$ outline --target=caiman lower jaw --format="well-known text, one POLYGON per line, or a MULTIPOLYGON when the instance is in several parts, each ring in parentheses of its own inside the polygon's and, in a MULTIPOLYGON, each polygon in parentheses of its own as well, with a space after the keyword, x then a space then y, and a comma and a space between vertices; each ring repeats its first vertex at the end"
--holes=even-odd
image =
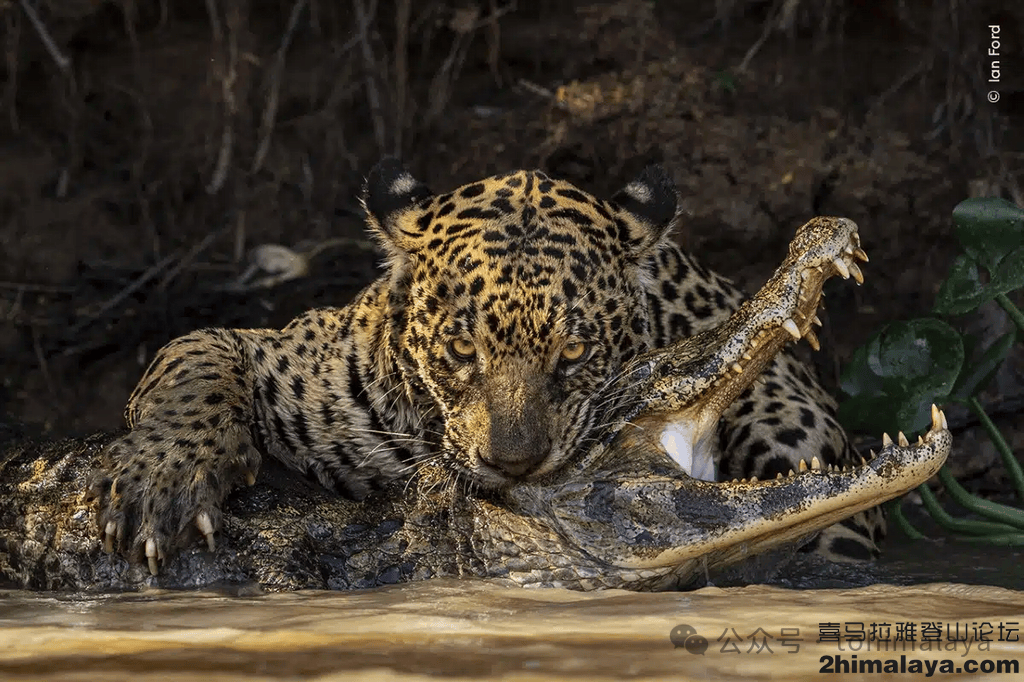
MULTIPOLYGON (((680 473, 674 476, 664 470, 646 479, 641 473, 611 473, 606 479, 593 482, 587 489, 552 500, 560 535, 605 565, 604 573, 621 572, 624 587, 634 581, 684 580, 704 569, 727 565, 815 532, 857 512, 896 497, 927 481, 945 462, 952 440, 943 413, 933 406, 931 430, 911 445, 901 433, 896 443, 885 436, 885 446, 876 457, 846 471, 809 466, 773 480, 709 483, 680 473)), ((650 444, 638 445, 637 453, 649 450, 650 444)))

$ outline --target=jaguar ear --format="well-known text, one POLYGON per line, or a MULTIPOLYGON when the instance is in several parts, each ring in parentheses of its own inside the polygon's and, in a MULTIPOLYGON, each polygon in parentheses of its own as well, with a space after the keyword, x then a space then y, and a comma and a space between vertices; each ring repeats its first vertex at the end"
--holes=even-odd
POLYGON ((662 165, 652 165, 647 167, 633 180, 613 196, 612 201, 635 217, 639 224, 631 227, 631 233, 628 238, 636 254, 641 255, 646 253, 666 236, 674 225, 679 209, 679 200, 676 186, 667 170, 662 165))
POLYGON ((414 224, 401 219, 404 214, 417 203, 432 196, 432 192, 412 175, 398 159, 389 157, 381 160, 372 168, 366 179, 362 196, 362 202, 372 231, 380 237, 385 243, 402 248, 402 244, 419 235, 414 224))

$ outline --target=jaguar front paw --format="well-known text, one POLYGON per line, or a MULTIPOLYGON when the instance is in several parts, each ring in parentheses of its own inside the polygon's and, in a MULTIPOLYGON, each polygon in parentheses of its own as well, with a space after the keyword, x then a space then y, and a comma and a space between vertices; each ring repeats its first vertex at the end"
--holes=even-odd
POLYGON ((156 575, 162 563, 203 537, 210 551, 215 549, 215 533, 221 526, 221 504, 229 492, 242 483, 252 484, 258 471, 259 457, 247 429, 233 424, 206 431, 188 431, 178 423, 143 423, 109 445, 106 453, 107 469, 94 481, 92 490, 99 503, 97 520, 104 549, 109 553, 117 551, 132 561, 141 562, 144 557, 152 574, 156 575))

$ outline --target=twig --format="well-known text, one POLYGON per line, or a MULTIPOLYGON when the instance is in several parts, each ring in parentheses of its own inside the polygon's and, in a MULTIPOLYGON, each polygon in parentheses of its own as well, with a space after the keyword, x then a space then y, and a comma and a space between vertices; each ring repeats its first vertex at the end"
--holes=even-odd
POLYGON ((251 172, 255 173, 259 171, 268 152, 279 102, 280 81, 285 64, 285 56, 296 28, 302 11, 307 4, 307 0, 297 0, 293 8, 272 68, 270 86, 260 128, 260 137, 251 172))
MULTIPOLYGON (((225 120, 221 138, 221 142, 210 183, 206 187, 207 193, 211 195, 219 192, 225 182, 230 165, 233 147, 233 134, 234 118, 237 112, 237 105, 234 95, 234 87, 237 75, 236 69, 237 59, 237 39, 235 33, 231 28, 229 19, 228 52, 228 70, 221 76, 222 92, 225 108, 225 120)), ((215 0, 207 0, 207 9, 210 14, 211 26, 215 39, 219 44, 222 35, 220 23, 216 13, 215 0)))
POLYGON ((20 32, 21 24, 15 12, 6 12, 6 27, 5 56, 7 75, 4 97, 7 107, 12 132, 18 133, 20 129, 16 105, 17 95, 17 57, 20 38, 20 32))
POLYGON ((207 234, 204 238, 185 254, 175 266, 171 268, 157 286, 156 289, 162 291, 166 289, 167 285, 177 277, 183 269, 192 263, 199 254, 207 248, 218 237, 225 232, 227 226, 222 226, 207 234))
POLYGON ((517 82, 518 85, 526 90, 546 99, 554 101, 555 99, 555 93, 551 90, 526 79, 520 78, 517 82))
POLYGON ((409 28, 411 13, 411 0, 396 0, 396 10, 395 27, 396 31, 394 55, 395 75, 395 136, 393 154, 397 156, 401 151, 403 143, 403 135, 408 119, 406 111, 406 103, 408 99, 408 70, 409 28))
POLYGON ((772 33, 774 29, 775 22, 779 15, 784 0, 778 0, 773 6, 769 12, 768 19, 765 20, 765 24, 762 33, 758 39, 748 50, 743 59, 737 68, 737 71, 742 72, 746 70, 750 62, 756 55, 772 33))
POLYGON ((51 374, 48 367, 48 363, 45 355, 42 349, 37 328, 34 325, 31 330, 34 351, 50 397, 56 397, 56 393, 51 374))
POLYGON ((118 293, 104 303, 94 312, 90 314, 71 328, 69 335, 74 336, 102 315, 113 309, 167 267, 179 255, 175 253, 168 256, 152 266, 118 293))
POLYGON ((69 73, 71 66, 71 60, 63 54, 52 38, 49 32, 38 15, 33 5, 27 0, 19 0, 21 7, 29 19, 51 57, 58 67, 65 75, 69 73))
POLYGON ((366 87, 372 118, 375 139, 380 153, 385 153, 385 128, 382 113, 381 99, 377 90, 375 80, 375 75, 377 71, 377 64, 370 45, 369 30, 370 19, 376 15, 376 0, 372 0, 369 13, 361 0, 353 0, 359 32, 362 57, 366 71, 366 87))
POLYGON ((0 281, 0 288, 9 289, 14 289, 27 292, 50 293, 73 293, 77 288, 70 286, 51 285, 15 282, 7 281, 0 281))
POLYGON ((869 113, 879 110, 882 104, 892 95, 901 89, 915 77, 931 68, 934 60, 934 53, 928 53, 917 65, 910 69, 885 91, 878 96, 869 108, 869 113))
POLYGON ((209 17, 210 17, 211 29, 214 41, 218 43, 222 42, 223 37, 223 33, 218 14, 216 4, 216 0, 206 0, 206 6, 209 17))

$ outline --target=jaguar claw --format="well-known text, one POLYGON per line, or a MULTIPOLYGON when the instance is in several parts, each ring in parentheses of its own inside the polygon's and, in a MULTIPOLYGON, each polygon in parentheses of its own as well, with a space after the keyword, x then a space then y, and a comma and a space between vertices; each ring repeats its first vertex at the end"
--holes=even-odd
POLYGON ((104 544, 103 545, 104 551, 109 554, 113 552, 114 548, 114 540, 117 527, 115 521, 108 521, 105 527, 103 539, 104 544))
POLYGON ((147 558, 148 566, 151 575, 156 576, 158 573, 158 551, 155 540, 152 537, 146 540, 145 553, 147 558))
POLYGON ((196 519, 196 524, 198 528, 204 535, 207 543, 208 549, 212 552, 216 550, 216 545, 214 537, 214 530, 212 522, 209 515, 205 512, 201 512, 196 519))

